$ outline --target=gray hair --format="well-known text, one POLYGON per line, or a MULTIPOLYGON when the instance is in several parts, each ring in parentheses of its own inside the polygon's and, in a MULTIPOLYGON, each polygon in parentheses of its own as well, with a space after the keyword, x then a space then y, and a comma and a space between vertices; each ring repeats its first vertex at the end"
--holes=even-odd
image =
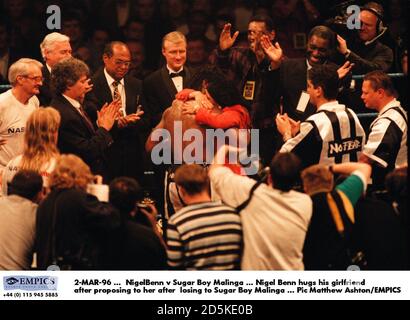
POLYGON ((36 66, 41 69, 44 65, 42 63, 36 60, 28 58, 21 58, 10 66, 8 74, 8 78, 9 82, 13 87, 16 83, 17 76, 25 76, 29 75, 29 67, 32 66, 36 66))
POLYGON ((45 37, 40 45, 40 48, 42 56, 45 60, 45 54, 47 50, 52 50, 56 42, 61 42, 70 41, 70 38, 67 36, 57 32, 53 32, 45 36, 45 37))

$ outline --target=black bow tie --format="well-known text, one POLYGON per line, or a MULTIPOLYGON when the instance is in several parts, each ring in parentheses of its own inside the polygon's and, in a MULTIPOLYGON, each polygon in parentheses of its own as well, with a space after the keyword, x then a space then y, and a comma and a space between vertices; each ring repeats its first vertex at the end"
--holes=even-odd
POLYGON ((181 76, 181 77, 185 77, 185 70, 183 70, 177 73, 175 73, 171 72, 170 74, 170 78, 181 76))

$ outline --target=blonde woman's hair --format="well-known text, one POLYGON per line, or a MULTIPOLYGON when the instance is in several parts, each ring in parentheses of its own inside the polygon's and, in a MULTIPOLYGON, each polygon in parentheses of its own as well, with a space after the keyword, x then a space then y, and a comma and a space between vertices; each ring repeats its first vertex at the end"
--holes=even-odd
POLYGON ((24 138, 24 146, 21 164, 21 169, 30 170, 40 172, 42 166, 48 162, 53 158, 56 158, 60 155, 56 145, 57 143, 57 137, 61 119, 59 112, 51 107, 47 107, 45 108, 40 108, 34 111, 27 120, 24 138))
POLYGON ((85 191, 88 184, 92 182, 93 176, 88 165, 83 162, 79 157, 71 154, 67 154, 65 155, 61 155, 58 160, 55 168, 50 177, 50 189, 61 189, 72 188, 81 189, 85 191))

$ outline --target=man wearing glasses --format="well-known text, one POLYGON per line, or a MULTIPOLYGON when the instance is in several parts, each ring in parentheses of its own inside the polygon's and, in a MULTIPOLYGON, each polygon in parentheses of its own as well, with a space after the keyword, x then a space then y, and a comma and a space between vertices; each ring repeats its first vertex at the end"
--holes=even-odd
POLYGON ((36 60, 26 58, 22 58, 10 66, 8 78, 12 88, 0 95, 0 171, 2 171, 9 161, 14 157, 22 153, 23 149, 24 135, 25 127, 27 119, 34 110, 39 107, 39 101, 36 95, 39 94, 43 79, 42 74, 42 64, 36 60))
POLYGON ((134 178, 141 182, 143 171, 142 159, 143 155, 143 146, 149 127, 149 122, 142 109, 145 105, 144 99, 142 93, 142 82, 128 74, 131 61, 131 55, 128 47, 124 42, 115 41, 107 44, 104 50, 103 57, 104 67, 97 71, 92 78, 93 88, 91 92, 86 96, 86 110, 95 121, 96 115, 96 111, 101 109, 104 104, 117 100, 121 106, 114 125, 112 132, 114 142, 107 150, 107 178, 110 182, 114 177, 125 176, 134 178))

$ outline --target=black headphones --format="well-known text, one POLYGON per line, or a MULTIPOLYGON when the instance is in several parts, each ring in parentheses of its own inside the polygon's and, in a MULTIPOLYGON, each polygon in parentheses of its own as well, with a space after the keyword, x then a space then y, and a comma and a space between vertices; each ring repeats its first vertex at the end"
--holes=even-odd
POLYGON ((361 9, 361 10, 366 11, 368 11, 375 15, 378 19, 376 27, 378 35, 383 32, 384 28, 383 21, 384 18, 383 13, 383 9, 384 8, 373 5, 364 5, 361 9))

